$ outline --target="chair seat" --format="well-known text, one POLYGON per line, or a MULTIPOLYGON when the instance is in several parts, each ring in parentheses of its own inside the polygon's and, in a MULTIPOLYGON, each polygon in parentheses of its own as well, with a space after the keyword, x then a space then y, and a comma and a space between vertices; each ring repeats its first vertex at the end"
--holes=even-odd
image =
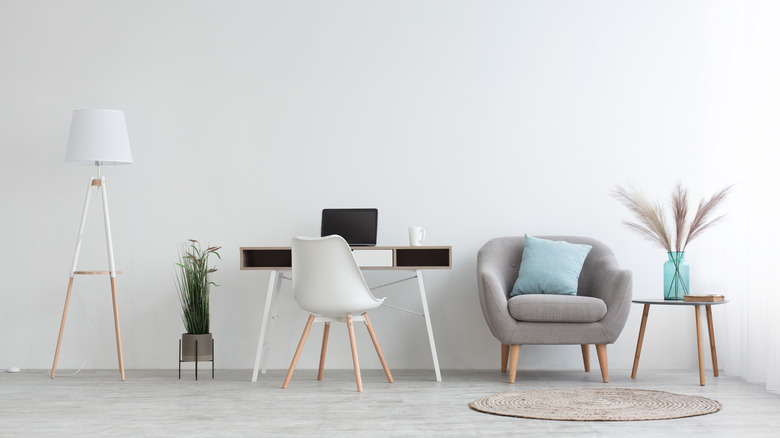
POLYGON ((508 309, 511 316, 518 321, 533 322, 557 322, 584 323, 600 321, 607 314, 607 306, 601 299, 587 296, 557 295, 535 294, 531 295, 519 295, 508 299, 508 309))

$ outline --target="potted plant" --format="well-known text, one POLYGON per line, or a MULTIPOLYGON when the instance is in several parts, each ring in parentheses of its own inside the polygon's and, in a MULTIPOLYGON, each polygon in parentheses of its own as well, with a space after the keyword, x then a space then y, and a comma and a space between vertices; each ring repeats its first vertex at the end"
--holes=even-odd
POLYGON ((182 318, 186 331, 182 334, 181 345, 181 362, 213 361, 213 342, 209 327, 209 304, 210 286, 218 286, 209 279, 209 275, 218 269, 209 267, 208 262, 209 256, 213 254, 222 259, 218 252, 221 247, 210 247, 203 249, 198 241, 190 239, 187 243, 182 244, 179 252, 178 271, 176 281, 181 306, 182 318))

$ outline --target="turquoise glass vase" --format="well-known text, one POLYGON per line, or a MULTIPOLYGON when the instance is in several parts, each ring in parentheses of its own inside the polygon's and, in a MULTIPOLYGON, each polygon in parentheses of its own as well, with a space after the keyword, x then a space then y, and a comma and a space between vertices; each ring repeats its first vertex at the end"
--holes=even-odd
POLYGON ((689 266, 687 262, 684 258, 685 252, 668 252, 669 260, 664 263, 664 300, 683 300, 684 295, 688 295, 690 287, 689 276, 689 266))

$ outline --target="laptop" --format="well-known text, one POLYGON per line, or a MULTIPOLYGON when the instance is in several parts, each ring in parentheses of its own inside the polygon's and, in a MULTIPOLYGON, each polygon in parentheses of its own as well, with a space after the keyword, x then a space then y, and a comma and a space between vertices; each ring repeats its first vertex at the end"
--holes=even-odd
POLYGON ((375 246, 377 237, 378 209, 374 208, 365 208, 361 209, 322 209, 321 237, 337 234, 344 238, 350 246, 375 246))

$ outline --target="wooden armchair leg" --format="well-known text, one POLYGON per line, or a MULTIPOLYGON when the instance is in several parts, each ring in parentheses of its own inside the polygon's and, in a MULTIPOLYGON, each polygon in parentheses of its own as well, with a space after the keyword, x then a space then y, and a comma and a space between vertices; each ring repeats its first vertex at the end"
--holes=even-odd
POLYGON ((501 346, 501 372, 504 373, 507 371, 507 365, 510 346, 502 343, 501 346))
POLYGON ((509 371, 508 369, 509 377, 509 383, 515 383, 516 378, 516 374, 519 356, 520 349, 521 345, 511 345, 509 351, 509 371))
POLYGON ((601 371, 602 377, 604 384, 609 382, 608 368, 607 353, 605 344, 597 344, 596 347, 597 354, 601 371))
POLYGON ((589 372, 591 371, 590 362, 590 355, 589 344, 582 344, 581 346, 582 354, 584 365, 585 372, 589 372))
POLYGON ((282 386, 282 389, 286 389, 290 381, 307 338, 315 318, 314 314, 310 314, 298 346, 295 353, 291 364, 282 386))

